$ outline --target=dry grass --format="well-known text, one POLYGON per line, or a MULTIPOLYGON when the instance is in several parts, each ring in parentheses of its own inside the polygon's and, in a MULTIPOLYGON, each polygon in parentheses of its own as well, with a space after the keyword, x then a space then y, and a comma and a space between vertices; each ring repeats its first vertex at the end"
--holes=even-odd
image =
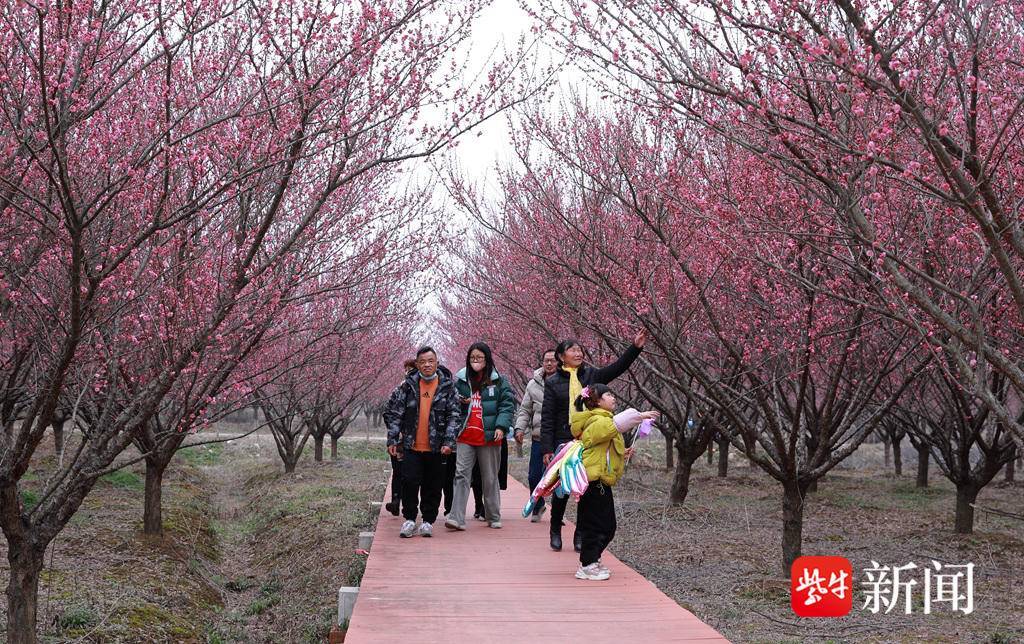
POLYGON ((218 504, 222 511, 222 537, 229 552, 224 570, 232 572, 225 584, 227 606, 211 629, 211 639, 218 641, 271 642, 324 642, 337 613, 337 587, 359 584, 366 556, 356 554, 358 532, 371 529, 376 517, 369 513, 368 500, 381 498, 390 464, 383 458, 383 448, 380 444, 340 443, 338 460, 315 464, 309 455, 301 461, 295 474, 285 475, 279 464, 251 456, 226 479, 224 501, 218 504))
MULTIPOLYGON (((43 639, 53 641, 136 642, 196 640, 203 637, 203 620, 220 609, 222 599, 214 580, 221 552, 211 522, 211 493, 206 475, 193 464, 183 461, 165 474, 164 509, 165 533, 158 538, 141 534, 143 469, 126 469, 101 479, 66 528, 51 545, 40 581, 38 627, 43 639)), ((8 575, 5 540, 0 540, 0 582, 6 586, 8 575)), ((49 456, 45 456, 29 478, 42 481, 49 456)), ((0 614, 0 628, 5 629, 4 616, 0 614)))
MULTIPOLYGON (((360 577, 365 557, 356 554, 357 533, 371 525, 367 500, 381 498, 388 467, 380 444, 340 443, 338 460, 314 464, 311 444, 295 475, 286 475, 266 438, 252 437, 220 447, 188 449, 165 475, 164 507, 165 535, 155 539, 141 534, 143 469, 126 470, 102 479, 48 553, 39 593, 39 631, 43 641, 134 642, 323 642, 336 614, 337 588, 360 577)), ((29 479, 41 483, 52 455, 43 455, 29 479)), ((0 584, 7 584, 6 542, 0 538, 0 584)), ((6 628, 0 611, 0 635, 6 628)))
MULTIPOLYGON (((809 496, 805 513, 803 555, 845 555, 853 564, 856 585, 864 578, 862 570, 874 560, 884 564, 930 564, 932 559, 949 564, 975 563, 974 613, 966 616, 943 608, 925 616, 919 599, 915 601, 914 614, 874 614, 862 609, 864 601, 858 592, 851 615, 837 619, 800 619, 790 609, 788 577, 781 572, 781 487, 758 470, 749 470, 742 455, 730 460, 730 477, 722 479, 701 459, 691 479, 690 495, 683 506, 671 507, 666 504, 672 474, 657 466, 665 460, 661 443, 646 444, 639 462, 632 465, 615 493, 620 526, 611 551, 734 642, 864 641, 879 642, 1003 642, 1024 640, 1024 587, 1024 522, 978 512, 973 535, 955 535, 953 529, 954 489, 933 465, 930 488, 914 488, 914 462, 898 480, 884 467, 879 446, 866 446, 820 483, 819 491, 809 496)), ((993 483, 979 498, 978 504, 1020 512, 1024 486, 993 483)), ((514 461, 513 469, 521 477, 524 463, 514 461)))

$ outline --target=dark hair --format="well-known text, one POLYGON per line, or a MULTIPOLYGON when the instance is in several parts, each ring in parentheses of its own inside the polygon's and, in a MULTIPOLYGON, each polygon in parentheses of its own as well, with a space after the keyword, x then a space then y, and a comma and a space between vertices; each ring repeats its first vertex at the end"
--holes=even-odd
POLYGON ((417 360, 422 354, 428 353, 426 352, 434 353, 435 357, 437 356, 437 352, 429 345, 426 345, 417 350, 416 356, 417 360))
POLYGON ((476 342, 469 347, 466 356, 466 376, 472 390, 477 390, 487 385, 491 384, 491 375, 495 368, 492 353, 490 348, 486 343, 480 342, 476 342), (478 350, 484 354, 485 364, 479 375, 475 375, 475 373, 470 362, 470 355, 474 350, 478 350))
POLYGON ((574 404, 576 411, 581 412, 585 406, 589 409, 593 409, 597 407, 602 396, 606 393, 610 393, 611 389, 607 385, 600 383, 595 383, 584 387, 589 395, 585 398, 582 394, 576 397, 574 404))
POLYGON ((540 355, 540 361, 538 362, 543 362, 544 358, 545 357, 547 353, 554 353, 556 356, 556 361, 557 359, 557 353, 555 349, 551 348, 548 349, 543 351, 540 355))
POLYGON ((415 369, 416 369, 416 360, 412 358, 407 358, 403 363, 403 368, 407 373, 415 369))
POLYGON ((582 345, 576 339, 566 339, 559 343, 555 349, 554 349, 559 368, 563 367, 562 355, 570 348, 577 346, 585 352, 582 345))

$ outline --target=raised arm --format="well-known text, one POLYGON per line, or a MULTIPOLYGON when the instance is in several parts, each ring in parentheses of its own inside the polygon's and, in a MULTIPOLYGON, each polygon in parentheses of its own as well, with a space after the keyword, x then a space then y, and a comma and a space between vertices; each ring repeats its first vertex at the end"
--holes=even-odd
POLYGON ((628 370, 628 369, 640 354, 643 349, 633 344, 614 362, 603 367, 595 369, 593 381, 599 383, 608 384, 628 370))
POLYGON ((645 345, 647 338, 647 333, 645 329, 641 329, 637 334, 632 345, 613 363, 600 368, 595 369, 593 382, 608 384, 627 370, 637 358, 645 345))

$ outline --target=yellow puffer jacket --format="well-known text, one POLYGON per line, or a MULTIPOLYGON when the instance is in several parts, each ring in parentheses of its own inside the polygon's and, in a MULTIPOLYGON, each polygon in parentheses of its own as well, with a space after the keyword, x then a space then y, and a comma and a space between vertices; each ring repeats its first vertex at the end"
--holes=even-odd
POLYGON ((582 459, 590 482, 600 481, 607 485, 614 485, 622 476, 624 469, 624 460, 625 446, 623 438, 614 425, 612 413, 602 409, 596 409, 572 413, 570 430, 574 437, 580 439, 584 447, 582 459))

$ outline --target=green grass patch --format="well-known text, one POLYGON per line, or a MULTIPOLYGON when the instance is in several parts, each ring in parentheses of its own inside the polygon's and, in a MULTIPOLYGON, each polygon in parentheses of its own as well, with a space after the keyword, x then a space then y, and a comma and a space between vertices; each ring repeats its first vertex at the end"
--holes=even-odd
POLYGON ((301 635, 301 641, 305 644, 318 644, 327 640, 331 629, 334 624, 336 613, 330 609, 326 609, 311 619, 307 625, 303 628, 301 635))
POLYGON ((304 488, 299 496, 298 501, 304 503, 308 503, 320 500, 335 498, 341 494, 340 490, 331 486, 312 486, 304 488))
POLYGON ((345 442, 339 441, 338 446, 338 456, 362 460, 375 460, 386 461, 389 459, 384 442, 380 441, 345 442))
POLYGON ((77 604, 69 607, 58 617, 58 625, 62 631, 66 631, 91 627, 99 623, 100 617, 96 610, 92 606, 81 604, 77 604))
POLYGON ((276 578, 272 578, 261 585, 258 597, 251 602, 244 610, 244 614, 250 616, 260 615, 281 602, 281 598, 280 594, 283 588, 282 584, 276 578))
POLYGON ((357 555, 352 560, 347 573, 347 586, 359 586, 362 578, 365 572, 367 557, 362 555, 357 555))
POLYGON ((105 482, 115 487, 136 491, 142 491, 144 488, 144 481, 140 475, 130 470, 118 470, 102 476, 100 480, 105 482))
POLYGON ((198 637, 197 626, 189 618, 177 615, 162 607, 151 603, 141 603, 118 611, 112 621, 127 627, 134 633, 145 634, 150 641, 165 640, 186 639, 193 640, 198 637))
POLYGON ((270 595, 262 595, 250 603, 245 610, 245 614, 251 616, 260 615, 275 606, 279 604, 281 600, 280 595, 276 594, 270 595))
POLYGON ((29 511, 37 505, 40 499, 39 495, 36 491, 26 489, 21 491, 20 496, 22 505, 25 511, 29 511))
POLYGON ((178 450, 176 455, 184 461, 192 465, 199 466, 211 466, 220 463, 224 447, 223 443, 215 443, 211 444, 193 446, 178 450))
POLYGON ((905 501, 909 501, 928 502, 949 495, 948 491, 932 487, 917 487, 914 483, 906 482, 900 482, 893 486, 889 492, 898 499, 905 501))

